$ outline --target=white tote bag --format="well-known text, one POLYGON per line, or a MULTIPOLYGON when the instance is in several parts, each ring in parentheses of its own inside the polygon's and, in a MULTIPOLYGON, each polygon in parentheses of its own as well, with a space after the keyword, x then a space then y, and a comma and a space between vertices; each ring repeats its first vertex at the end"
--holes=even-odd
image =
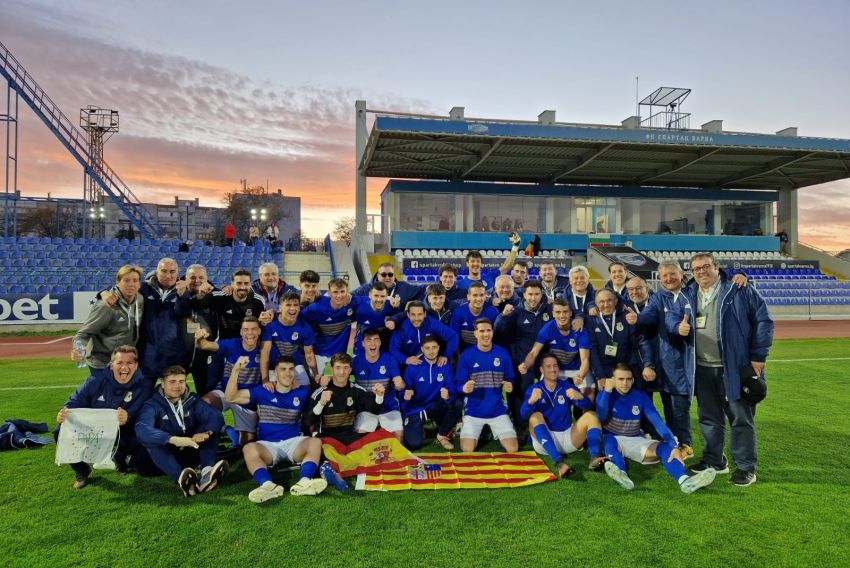
POLYGON ((117 415, 117 411, 113 409, 99 409, 76 408, 68 410, 67 418, 61 426, 56 452, 56 465, 81 462, 93 464, 100 464, 110 461, 119 436, 119 427, 117 415))

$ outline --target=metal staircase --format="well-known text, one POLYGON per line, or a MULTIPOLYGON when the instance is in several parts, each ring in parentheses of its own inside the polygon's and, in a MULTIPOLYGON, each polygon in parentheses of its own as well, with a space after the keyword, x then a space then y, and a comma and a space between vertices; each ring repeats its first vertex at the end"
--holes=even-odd
POLYGON ((93 160, 89 151, 87 136, 67 118, 45 92, 27 72, 4 44, 0 41, 0 75, 6 78, 10 86, 29 106, 41 119, 86 171, 122 211, 144 237, 151 239, 159 238, 163 233, 155 215, 145 207, 133 192, 104 160, 93 160))

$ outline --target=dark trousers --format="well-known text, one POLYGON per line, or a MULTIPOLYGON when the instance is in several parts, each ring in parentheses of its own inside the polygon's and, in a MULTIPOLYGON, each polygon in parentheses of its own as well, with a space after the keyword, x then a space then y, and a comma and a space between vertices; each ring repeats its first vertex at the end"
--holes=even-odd
POLYGON ((209 385, 209 371, 208 360, 211 358, 207 352, 197 350, 194 355, 194 359, 190 361, 185 367, 192 377, 195 387, 195 391, 199 396, 203 396, 215 388, 216 385, 209 385))
POLYGON ((137 468, 140 474, 146 476, 158 476, 164 474, 176 483, 181 472, 186 467, 192 468, 213 466, 216 462, 217 449, 219 438, 218 432, 205 441, 199 444, 199 449, 189 448, 180 448, 168 444, 164 446, 147 447, 145 452, 140 452, 140 458, 137 463, 137 468))
POLYGON ((725 444, 726 420, 730 422, 730 452, 738 468, 747 471, 755 472, 757 460, 755 425, 754 421, 755 407, 744 399, 728 401, 726 397, 723 368, 696 366, 696 393, 698 404, 698 417, 701 430, 705 440, 703 460, 708 465, 719 467, 723 465, 723 449, 725 444))
POLYGON ((444 436, 448 435, 460 420, 462 412, 462 404, 460 399, 455 399, 451 401, 446 401, 441 398, 433 403, 428 409, 415 415, 404 417, 404 445, 411 450, 419 450, 424 444, 424 425, 427 420, 433 420, 437 426, 439 435, 444 436))
POLYGON ((692 445, 690 411, 691 403, 688 395, 683 395, 660 392, 664 413, 666 423, 678 440, 680 444, 692 445))

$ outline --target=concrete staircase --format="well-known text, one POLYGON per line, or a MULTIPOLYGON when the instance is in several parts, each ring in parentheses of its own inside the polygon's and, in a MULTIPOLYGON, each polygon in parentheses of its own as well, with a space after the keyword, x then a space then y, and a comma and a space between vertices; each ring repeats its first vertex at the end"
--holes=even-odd
POLYGON ((320 276, 320 289, 327 289, 327 283, 332 277, 330 260, 327 254, 322 252, 285 252, 282 260, 283 270, 283 277, 285 281, 298 287, 299 276, 302 271, 309 269, 318 272, 320 276))

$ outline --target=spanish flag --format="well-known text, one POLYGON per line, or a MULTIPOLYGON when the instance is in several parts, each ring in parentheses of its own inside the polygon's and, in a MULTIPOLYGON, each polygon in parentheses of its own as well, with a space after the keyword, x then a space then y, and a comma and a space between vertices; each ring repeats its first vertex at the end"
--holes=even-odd
POLYGON ((379 429, 374 432, 367 434, 352 444, 346 445, 332 438, 322 438, 322 448, 324 455, 341 477, 346 478, 354 475, 379 472, 385 469, 419 465, 424 463, 401 444, 393 434, 383 429, 379 429))
POLYGON ((526 451, 514 453, 460 453, 420 454, 418 458, 425 460, 426 464, 407 464, 397 463, 392 467, 383 468, 379 471, 366 472, 358 476, 356 489, 378 491, 456 489, 490 489, 520 487, 557 480, 535 452, 526 451))

